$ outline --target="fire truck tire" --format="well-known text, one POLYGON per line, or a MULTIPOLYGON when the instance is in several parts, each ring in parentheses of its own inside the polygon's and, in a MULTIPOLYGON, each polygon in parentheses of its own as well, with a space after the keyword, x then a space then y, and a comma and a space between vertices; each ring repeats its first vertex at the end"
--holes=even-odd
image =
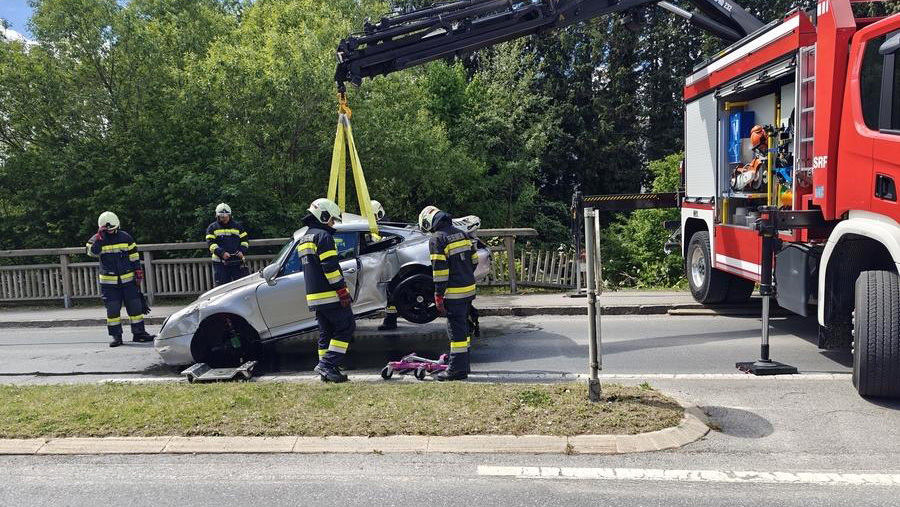
POLYGON ((723 302, 727 297, 731 279, 730 274, 713 268, 712 259, 710 249, 709 233, 705 231, 697 232, 692 236, 688 246, 685 258, 685 271, 693 297, 698 302, 704 304, 715 304, 723 302))
POLYGON ((754 281, 748 280, 735 275, 730 275, 731 280, 729 286, 726 299, 727 303, 746 303, 751 297, 756 285, 754 281))
POLYGON ((854 346, 853 383, 861 396, 900 398, 900 277, 896 272, 879 270, 862 272, 856 282, 855 293, 854 346))

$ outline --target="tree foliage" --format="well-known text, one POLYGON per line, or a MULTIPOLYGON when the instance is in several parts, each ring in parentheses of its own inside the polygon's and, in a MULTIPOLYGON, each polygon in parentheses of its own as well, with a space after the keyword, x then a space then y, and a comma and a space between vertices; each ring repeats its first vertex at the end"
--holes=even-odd
MULTIPOLYGON (((0 249, 78 245, 93 232, 96 215, 107 209, 116 211, 141 242, 199 239, 218 202, 227 201, 255 237, 288 235, 297 225, 308 203, 325 192, 336 120, 333 53, 340 38, 388 12, 424 6, 429 0, 129 0, 32 0, 34 44, 0 39, 0 249)), ((375 79, 350 92, 354 131, 372 197, 381 200, 392 218, 413 220, 421 207, 432 203, 456 215, 479 214, 486 226, 533 226, 547 243, 569 242, 571 196, 577 188, 588 194, 641 191, 660 179, 673 160, 665 156, 682 150, 682 80, 695 63, 722 46, 663 11, 646 9, 638 14, 644 25, 635 32, 614 15, 553 32, 511 41, 480 52, 375 79)), ((609 247, 623 271, 643 270, 638 283, 671 283, 675 275, 671 263, 650 254, 661 234, 654 213, 639 213, 613 225, 619 245, 609 247), (625 260, 634 253, 641 268, 625 260)), ((795 0, 742 2, 765 21, 787 12, 795 0)))

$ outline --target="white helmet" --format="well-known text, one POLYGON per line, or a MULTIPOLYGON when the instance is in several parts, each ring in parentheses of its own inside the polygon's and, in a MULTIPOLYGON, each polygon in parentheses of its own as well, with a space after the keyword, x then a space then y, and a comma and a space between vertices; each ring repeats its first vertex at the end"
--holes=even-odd
POLYGON ((326 224, 333 218, 337 222, 341 222, 341 210, 335 202, 325 198, 320 198, 313 201, 308 208, 309 213, 321 223, 326 224))
POLYGON ((441 210, 434 206, 427 206, 420 213, 418 222, 420 229, 426 232, 431 232, 435 225, 435 217, 441 210))
POLYGON ((371 200, 371 208, 374 214, 377 221, 382 220, 385 216, 385 211, 383 207, 379 201, 375 200, 371 200))
POLYGON ((221 203, 217 205, 216 210, 216 215, 231 215, 232 212, 230 206, 225 203, 221 203))
POLYGON ((105 227, 108 229, 117 229, 120 225, 120 221, 116 214, 110 211, 105 211, 99 216, 98 221, 98 227, 105 227))

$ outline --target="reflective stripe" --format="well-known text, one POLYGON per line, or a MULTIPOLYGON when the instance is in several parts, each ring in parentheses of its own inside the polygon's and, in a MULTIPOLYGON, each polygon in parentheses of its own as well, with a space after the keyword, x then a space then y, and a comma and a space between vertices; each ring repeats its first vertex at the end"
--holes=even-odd
POLYGON ((326 273, 325 276, 327 279, 329 283, 333 284, 343 279, 343 277, 340 270, 336 270, 329 273, 326 273))
POLYGON ((448 269, 438 270, 433 270, 433 282, 445 282, 449 280, 449 275, 450 271, 448 267, 448 269))
POLYGON ((248 233, 247 232, 243 232, 240 234, 240 238, 244 238, 248 236, 248 233))
POLYGON ((312 242, 306 242, 298 244, 297 249, 298 251, 302 249, 307 249, 316 250, 316 244, 312 242))
POLYGON ((206 237, 207 240, 214 239, 215 239, 215 235, 211 234, 207 234, 206 237))
POLYGON ((336 302, 340 301, 336 291, 327 291, 322 293, 307 294, 306 298, 309 307, 319 306, 336 302))
POLYGON ((144 320, 144 316, 142 315, 138 315, 134 316, 129 316, 129 321, 130 319, 131 324, 134 324, 142 322, 144 320))
POLYGON ((106 245, 102 246, 100 250, 104 253, 111 253, 121 251, 125 251, 129 250, 132 245, 125 243, 117 243, 119 244, 106 245))
POLYGON ((321 359, 327 353, 328 349, 318 349, 318 357, 321 359))
POLYGON ((214 231, 214 232, 216 236, 231 235, 237 235, 241 232, 237 229, 218 229, 214 231))
POLYGON ((107 317, 107 325, 119 325, 121 319, 118 317, 107 317))
POLYGON ((389 314, 398 314, 396 306, 388 306, 386 309, 386 313, 389 314))
POLYGON ((468 338, 463 341, 450 341, 450 353, 457 353, 468 352, 470 343, 470 339, 468 338))
POLYGON ((444 248, 444 252, 449 256, 455 255, 457 253, 463 252, 470 249, 472 245, 471 241, 466 239, 467 240, 461 240, 450 243, 444 248))
POLYGON ((139 254, 137 253, 131 253, 133 254, 129 254, 129 260, 131 261, 135 261, 139 260, 139 254))
POLYGON ((349 342, 339 341, 341 340, 331 339, 329 346, 328 351, 333 352, 342 353, 340 354, 345 354, 349 346, 349 342))
POLYGON ((337 251, 333 249, 321 253, 319 254, 319 258, 322 262, 326 259, 337 255, 337 251))
POLYGON ((438 260, 447 260, 447 257, 443 254, 436 254, 432 253, 430 256, 431 261, 438 260))
POLYGON ((209 251, 212 253, 214 253, 216 249, 217 249, 220 247, 216 244, 214 243, 209 246, 209 251))
POLYGON ((475 294, 476 287, 474 284, 469 286, 463 287, 448 287, 444 295, 445 299, 461 299, 469 297, 475 294))
POLYGON ((479 262, 479 257, 477 251, 472 253, 472 262, 477 265, 479 262))
POLYGON ((120 275, 113 275, 99 274, 98 276, 100 284, 116 284, 120 279, 124 282, 131 281, 134 276, 134 272, 130 272, 120 275))
POLYGON ((249 243, 247 242, 241 242, 240 245, 245 247, 249 248, 249 243))

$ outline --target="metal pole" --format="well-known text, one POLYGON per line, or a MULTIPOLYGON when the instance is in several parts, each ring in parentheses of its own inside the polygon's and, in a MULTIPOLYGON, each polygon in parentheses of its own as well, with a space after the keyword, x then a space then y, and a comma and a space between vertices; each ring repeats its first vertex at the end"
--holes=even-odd
POLYGON ((146 295, 148 304, 152 306, 154 304, 155 300, 156 287, 153 260, 153 256, 151 251, 143 251, 144 263, 144 268, 145 276, 144 281, 146 285, 146 295))
POLYGON ((72 306, 73 295, 71 275, 69 269, 69 258, 67 254, 61 254, 60 257, 61 273, 63 289, 64 308, 71 308, 72 306))
POLYGON ((517 286, 515 266, 515 236, 507 236, 505 239, 505 243, 507 252, 508 268, 510 291, 513 295, 517 293, 517 286))
POLYGON ((585 236, 585 243, 587 258, 587 280, 589 335, 589 365, 590 375, 588 383, 588 393, 590 401, 599 401, 601 397, 601 390, 598 375, 599 364, 598 359, 598 337, 597 300, 595 270, 595 223, 593 219, 594 213, 593 208, 586 208, 584 212, 585 236))
MULTIPOLYGON (((602 262, 600 216, 600 212, 594 212, 594 227, 595 271, 595 281, 596 293, 598 298, 603 292, 603 285, 602 262)), ((596 330, 597 366, 598 370, 602 370, 602 305, 596 305, 596 330)))

